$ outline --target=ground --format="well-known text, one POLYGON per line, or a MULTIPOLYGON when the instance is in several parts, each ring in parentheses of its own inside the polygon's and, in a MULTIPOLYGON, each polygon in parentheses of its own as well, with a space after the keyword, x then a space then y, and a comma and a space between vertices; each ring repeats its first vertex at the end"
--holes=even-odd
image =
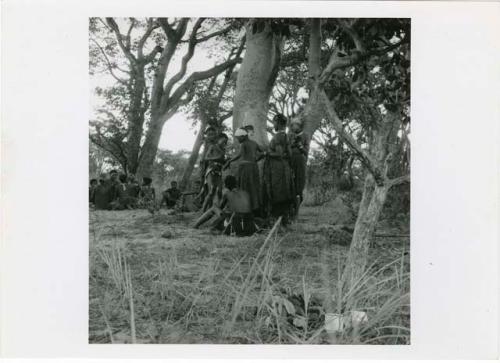
POLYGON ((270 343, 409 344, 409 240, 405 226, 394 227, 386 221, 380 224, 370 250, 370 268, 355 287, 346 292, 338 288, 339 275, 348 249, 350 234, 330 224, 336 205, 328 204, 323 206, 303 207, 298 221, 286 230, 265 231, 255 236, 242 238, 212 235, 207 229, 196 230, 190 227, 197 215, 193 213, 169 214, 164 209, 154 216, 146 210, 120 211, 90 211, 90 274, 89 341, 95 343, 270 343), (325 328, 325 314, 342 313, 345 317, 350 310, 367 312, 368 321, 357 325, 352 324, 335 333, 325 328))

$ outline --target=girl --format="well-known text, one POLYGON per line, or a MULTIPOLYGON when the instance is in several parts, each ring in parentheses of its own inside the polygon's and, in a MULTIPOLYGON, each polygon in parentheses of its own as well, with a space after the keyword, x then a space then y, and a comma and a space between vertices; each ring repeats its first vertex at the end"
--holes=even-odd
POLYGON ((240 145, 238 153, 224 165, 224 169, 228 168, 231 163, 239 159, 237 178, 238 188, 248 193, 250 197, 251 210, 258 215, 258 211, 262 204, 261 198, 260 177, 257 161, 261 159, 264 153, 260 146, 254 141, 249 139, 246 129, 241 128, 236 130, 235 137, 238 141, 240 145))
POLYGON ((266 202, 270 207, 270 212, 274 218, 282 217, 282 225, 288 225, 288 216, 294 197, 294 190, 291 169, 289 164, 291 153, 290 146, 286 132, 287 118, 281 114, 277 114, 273 119, 274 128, 276 132, 271 141, 263 169, 264 173, 264 194, 266 202))
POLYGON ((296 208, 295 213, 298 214, 298 209, 303 200, 303 191, 305 186, 306 176, 306 169, 308 150, 308 136, 303 131, 303 126, 302 121, 298 119, 293 119, 290 128, 291 154, 290 162, 294 179, 295 194, 298 200, 296 202, 296 208))

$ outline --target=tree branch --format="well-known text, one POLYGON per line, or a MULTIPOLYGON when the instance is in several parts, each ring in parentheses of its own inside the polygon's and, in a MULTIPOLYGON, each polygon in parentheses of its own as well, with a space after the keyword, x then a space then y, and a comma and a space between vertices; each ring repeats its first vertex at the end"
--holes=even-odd
POLYGON ((194 54, 194 50, 197 43, 196 36, 197 32, 201 26, 205 18, 199 18, 194 25, 189 38, 189 42, 188 49, 186 53, 183 57, 181 63, 181 67, 178 73, 172 76, 170 80, 167 83, 164 89, 163 93, 165 98, 168 98, 171 90, 175 84, 183 78, 187 70, 187 65, 194 54))
POLYGON ((241 58, 237 57, 220 64, 213 67, 207 70, 193 73, 174 91, 171 97, 167 101, 169 105, 174 105, 195 82, 210 78, 220 73, 238 63, 241 62, 241 58))
POLYGON ((365 52, 365 48, 364 44, 359 35, 354 29, 354 25, 357 21, 359 19, 355 19, 353 23, 349 25, 342 19, 338 19, 337 22, 342 30, 350 36, 353 41, 357 51, 364 53, 365 52))
POLYGON ((106 20, 109 26, 114 33, 120 48, 132 65, 135 65, 136 61, 136 60, 135 56, 131 52, 129 47, 127 48, 125 44, 123 42, 122 35, 117 24, 113 18, 106 18, 106 20))
POLYGON ((335 110, 331 102, 323 89, 322 88, 319 92, 326 110, 327 116, 331 121, 333 127, 341 139, 357 154, 361 161, 367 168, 373 176, 378 185, 383 185, 384 181, 384 177, 382 172, 376 162, 371 155, 361 148, 361 147, 351 135, 345 132, 342 123, 335 110))
POLYGON ((389 179, 386 181, 386 185, 390 188, 397 185, 407 182, 410 182, 410 174, 406 174, 408 175, 401 176, 393 179, 389 179))
POLYGON ((214 37, 226 34, 231 30, 233 29, 233 25, 232 24, 228 26, 227 27, 220 30, 199 38, 197 38, 197 42, 199 43, 204 42, 214 37))
POLYGON ((398 47, 403 44, 408 42, 407 38, 405 38, 398 42, 386 47, 382 47, 373 49, 366 51, 362 51, 356 50, 352 55, 343 57, 339 56, 339 52, 333 52, 330 57, 327 65, 321 74, 320 79, 320 83, 325 83, 330 77, 334 71, 348 67, 356 65, 362 61, 372 56, 377 56, 382 55, 398 47))
POLYGON ((152 18, 148 18, 147 23, 148 21, 148 25, 146 31, 141 38, 138 43, 138 59, 144 59, 143 50, 145 44, 147 40, 155 29, 155 25, 152 18))
POLYGON ((114 78, 120 83, 126 86, 127 86, 127 82, 119 77, 114 73, 113 67, 109 59, 104 50, 101 46, 94 38, 90 38, 91 41, 97 46, 104 58, 108 69, 113 78, 114 78))
POLYGON ((177 46, 185 31, 188 19, 186 18, 182 18, 176 30, 171 27, 166 18, 158 18, 158 22, 159 22, 166 35, 168 40, 162 52, 157 65, 153 80, 153 83, 151 95, 151 113, 153 118, 158 117, 162 103, 164 82, 170 62, 176 50, 177 46))
POLYGON ((127 49, 130 49, 131 45, 131 33, 134 27, 136 22, 135 18, 129 18, 130 20, 130 24, 129 28, 127 32, 126 39, 126 45, 127 49))

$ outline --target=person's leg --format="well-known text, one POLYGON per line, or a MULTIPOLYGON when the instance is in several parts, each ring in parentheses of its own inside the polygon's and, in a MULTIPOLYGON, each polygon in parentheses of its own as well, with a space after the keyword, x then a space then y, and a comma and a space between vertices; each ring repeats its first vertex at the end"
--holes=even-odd
POLYGON ((214 216, 215 212, 214 208, 211 208, 201 215, 195 223, 194 226, 194 228, 198 228, 209 220, 214 216))
POLYGON ((242 223, 242 218, 241 214, 237 213, 235 213, 232 219, 232 227, 237 237, 238 236, 244 236, 244 233, 242 223))
POLYGON ((249 236, 253 235, 256 231, 256 227, 254 222, 254 218, 252 213, 248 213, 243 215, 242 221, 243 225, 243 232, 245 236, 249 236))

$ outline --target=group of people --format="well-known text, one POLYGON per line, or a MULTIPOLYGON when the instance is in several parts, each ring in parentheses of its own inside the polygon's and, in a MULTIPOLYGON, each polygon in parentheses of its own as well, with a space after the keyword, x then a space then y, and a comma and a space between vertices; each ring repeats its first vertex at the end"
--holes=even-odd
POLYGON ((164 191, 159 206, 156 202, 156 192, 150 177, 143 177, 141 186, 133 175, 118 174, 118 171, 113 170, 108 174, 103 174, 101 179, 91 179, 89 189, 89 200, 96 210, 120 210, 142 208, 155 209, 164 205, 168 208, 174 208, 178 203, 182 196, 181 192, 176 181, 171 181, 171 187, 164 191))
POLYGON ((184 192, 179 189, 176 181, 172 181, 170 187, 162 193, 160 204, 156 203, 156 193, 150 177, 144 177, 141 186, 134 176, 120 175, 114 170, 99 180, 95 179, 90 180, 89 199, 97 210, 118 210, 140 208, 177 208, 186 195, 193 195, 194 205, 203 212, 200 218, 194 222, 195 229, 212 219, 211 230, 239 236, 252 235, 261 226, 281 217, 282 224, 286 226, 297 214, 302 201, 306 177, 306 166, 309 143, 308 136, 304 133, 302 121, 298 119, 291 120, 287 134, 288 119, 283 115, 278 113, 273 119, 274 133, 268 147, 261 146, 254 138, 254 128, 251 124, 237 129, 233 135, 239 145, 235 155, 228 159, 226 150, 228 142, 228 136, 210 125, 204 132, 204 146, 200 161, 200 179, 194 182, 194 192, 184 192))
POLYGON ((295 118, 290 125, 290 132, 286 132, 288 121, 284 115, 278 114, 273 118, 274 134, 267 149, 254 140, 254 129, 251 124, 235 130, 234 135, 239 147, 236 154, 227 160, 225 153, 228 137, 222 133, 218 134, 212 126, 205 131, 205 148, 200 162, 202 181, 202 188, 199 196, 203 201, 203 214, 195 223, 196 228, 209 220, 214 219, 211 227, 229 234, 231 230, 237 235, 250 235, 254 233, 259 223, 276 219, 281 217, 282 224, 286 226, 297 214, 302 201, 306 177, 306 166, 309 142, 308 137, 304 132, 301 120, 295 118), (261 159, 263 163, 259 166, 261 159))

